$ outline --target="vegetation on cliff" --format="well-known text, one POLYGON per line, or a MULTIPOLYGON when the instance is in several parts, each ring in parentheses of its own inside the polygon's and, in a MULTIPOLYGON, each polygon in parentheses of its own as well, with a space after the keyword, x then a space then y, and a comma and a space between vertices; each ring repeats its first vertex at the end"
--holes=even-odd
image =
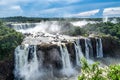
POLYGON ((104 34, 109 34, 109 35, 118 37, 120 40, 120 23, 116 23, 116 24, 109 22, 105 23, 101 22, 102 23, 90 24, 89 24, 85 27, 83 28, 88 31, 87 32, 87 33, 91 34, 89 33, 99 34, 103 33, 104 34))
POLYGON ((82 36, 88 36, 90 34, 94 34, 102 37, 103 36, 108 35, 113 37, 117 39, 117 38, 120 39, 120 23, 116 23, 106 22, 98 22, 100 23, 91 24, 87 24, 87 25, 83 27, 76 26, 70 25, 73 27, 70 27, 66 30, 65 30, 64 34, 67 34, 73 36, 81 35, 82 36))
POLYGON ((71 28, 70 28, 63 33, 64 34, 66 34, 72 36, 79 36, 77 35, 85 36, 86 32, 86 30, 82 28, 78 27, 73 27, 71 28))
POLYGON ((12 29, 8 27, 7 28, 1 20, 0 23, 0 60, 2 60, 6 58, 10 58, 8 57, 12 54, 10 53, 13 53, 14 49, 21 43, 23 39, 23 35, 20 33, 19 33, 12 29))
POLYGON ((120 65, 111 65, 107 67, 104 68, 100 67, 99 68, 99 63, 97 63, 97 62, 91 65, 90 66, 84 58, 81 60, 82 66, 81 74, 78 78, 78 80, 120 80, 120 65))

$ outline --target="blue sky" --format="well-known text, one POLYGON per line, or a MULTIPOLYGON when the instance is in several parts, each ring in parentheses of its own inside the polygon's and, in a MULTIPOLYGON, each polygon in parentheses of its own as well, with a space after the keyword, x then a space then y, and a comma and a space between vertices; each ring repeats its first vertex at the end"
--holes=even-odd
POLYGON ((111 16, 109 17, 113 16, 117 17, 120 16, 120 0, 0 0, 0 17, 16 16, 20 16, 35 17, 104 17, 109 16, 107 17, 111 16))

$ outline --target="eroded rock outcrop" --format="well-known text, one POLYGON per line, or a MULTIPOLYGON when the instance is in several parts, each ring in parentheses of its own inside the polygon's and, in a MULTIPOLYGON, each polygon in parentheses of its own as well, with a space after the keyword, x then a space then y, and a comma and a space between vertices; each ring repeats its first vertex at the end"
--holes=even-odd
POLYGON ((120 57, 120 44, 119 39, 115 39, 114 37, 107 36, 109 37, 103 37, 102 40, 103 44, 102 42, 103 46, 103 51, 105 56, 116 57, 120 57))

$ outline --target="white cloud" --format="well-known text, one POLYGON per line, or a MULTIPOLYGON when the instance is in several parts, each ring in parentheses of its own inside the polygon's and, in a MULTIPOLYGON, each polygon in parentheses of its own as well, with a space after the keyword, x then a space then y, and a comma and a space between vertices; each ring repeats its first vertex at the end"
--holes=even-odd
POLYGON ((17 16, 21 15, 23 11, 20 5, 20 2, 25 2, 29 0, 24 0, 26 1, 22 0, 0 0, 0 17, 6 17, 11 16, 15 16, 19 15, 17 16))
POLYGON ((93 15, 94 15, 99 12, 99 9, 95 9, 97 10, 85 11, 87 12, 81 12, 76 14, 72 14, 66 15, 64 16, 71 17, 89 17, 93 15))
POLYGON ((1 6, 6 5, 11 5, 15 4, 22 3, 32 2, 34 0, 0 0, 0 6, 3 5, 1 6))
POLYGON ((20 12, 23 11, 23 16, 29 16, 27 15, 32 16, 40 16, 40 14, 45 15, 51 14, 49 15, 55 15, 55 16, 59 14, 59 15, 63 15, 62 14, 67 12, 68 11, 65 11, 69 9, 64 10, 66 9, 62 9, 65 7, 59 6, 59 8, 54 8, 56 7, 52 8, 49 9, 49 6, 53 5, 51 4, 66 5, 77 2, 81 1, 83 0, 0 0, 0 12, 2 12, 0 14, 7 16, 9 15, 3 14, 2 13, 7 13, 8 11, 13 12, 11 11, 15 12, 12 10, 17 10, 17 12, 20 11, 20 12), (29 3, 33 3, 31 8, 30 6, 28 9, 25 9, 24 6, 22 11, 22 7, 21 9, 20 4, 21 6, 25 5, 25 6, 29 3), (17 5, 19 6, 14 6, 17 5), (56 13, 58 14, 55 14, 56 13))
POLYGON ((48 9, 40 11, 42 13, 53 13, 59 10, 61 8, 51 8, 49 9, 48 9))
POLYGON ((0 17, 4 17, 13 16, 17 16, 22 15, 23 11, 19 5, 12 5, 8 6, 0 7, 0 17))
POLYGON ((33 2, 37 4, 47 4, 50 3, 48 4, 55 3, 63 3, 61 4, 73 3, 78 2, 83 0, 0 0, 0 5, 7 5, 20 3, 24 3, 33 2))
POLYGON ((36 16, 41 16, 42 14, 42 16, 55 17, 64 17, 65 13, 66 14, 72 13, 71 12, 74 8, 74 6, 68 6, 66 7, 51 8, 45 9, 39 11, 35 11, 34 14, 38 15, 36 16))
POLYGON ((15 6, 10 6, 10 9, 15 10, 20 10, 21 11, 22 10, 20 6, 18 5, 13 5, 15 6))
POLYGON ((105 8, 103 12, 103 16, 111 16, 109 17, 116 16, 120 16, 120 7, 113 7, 111 8, 105 8))

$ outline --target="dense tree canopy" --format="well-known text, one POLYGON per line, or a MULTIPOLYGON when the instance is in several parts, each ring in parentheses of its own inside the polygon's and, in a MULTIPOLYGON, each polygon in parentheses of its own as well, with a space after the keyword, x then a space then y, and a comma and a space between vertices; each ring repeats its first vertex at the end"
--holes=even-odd
POLYGON ((5 26, 3 23, 3 22, 0 21, 0 59, 3 59, 4 57, 9 55, 10 52, 11 54, 12 50, 13 52, 17 45, 18 45, 22 42, 23 38, 23 35, 22 34, 17 32, 14 30, 10 28, 5 26))
POLYGON ((89 24, 83 29, 86 29, 88 33, 92 33, 99 34, 99 33, 110 34, 111 36, 115 36, 119 38, 120 40, 120 23, 116 23, 116 24, 108 22, 106 23, 100 22, 102 23, 93 24, 89 24))

